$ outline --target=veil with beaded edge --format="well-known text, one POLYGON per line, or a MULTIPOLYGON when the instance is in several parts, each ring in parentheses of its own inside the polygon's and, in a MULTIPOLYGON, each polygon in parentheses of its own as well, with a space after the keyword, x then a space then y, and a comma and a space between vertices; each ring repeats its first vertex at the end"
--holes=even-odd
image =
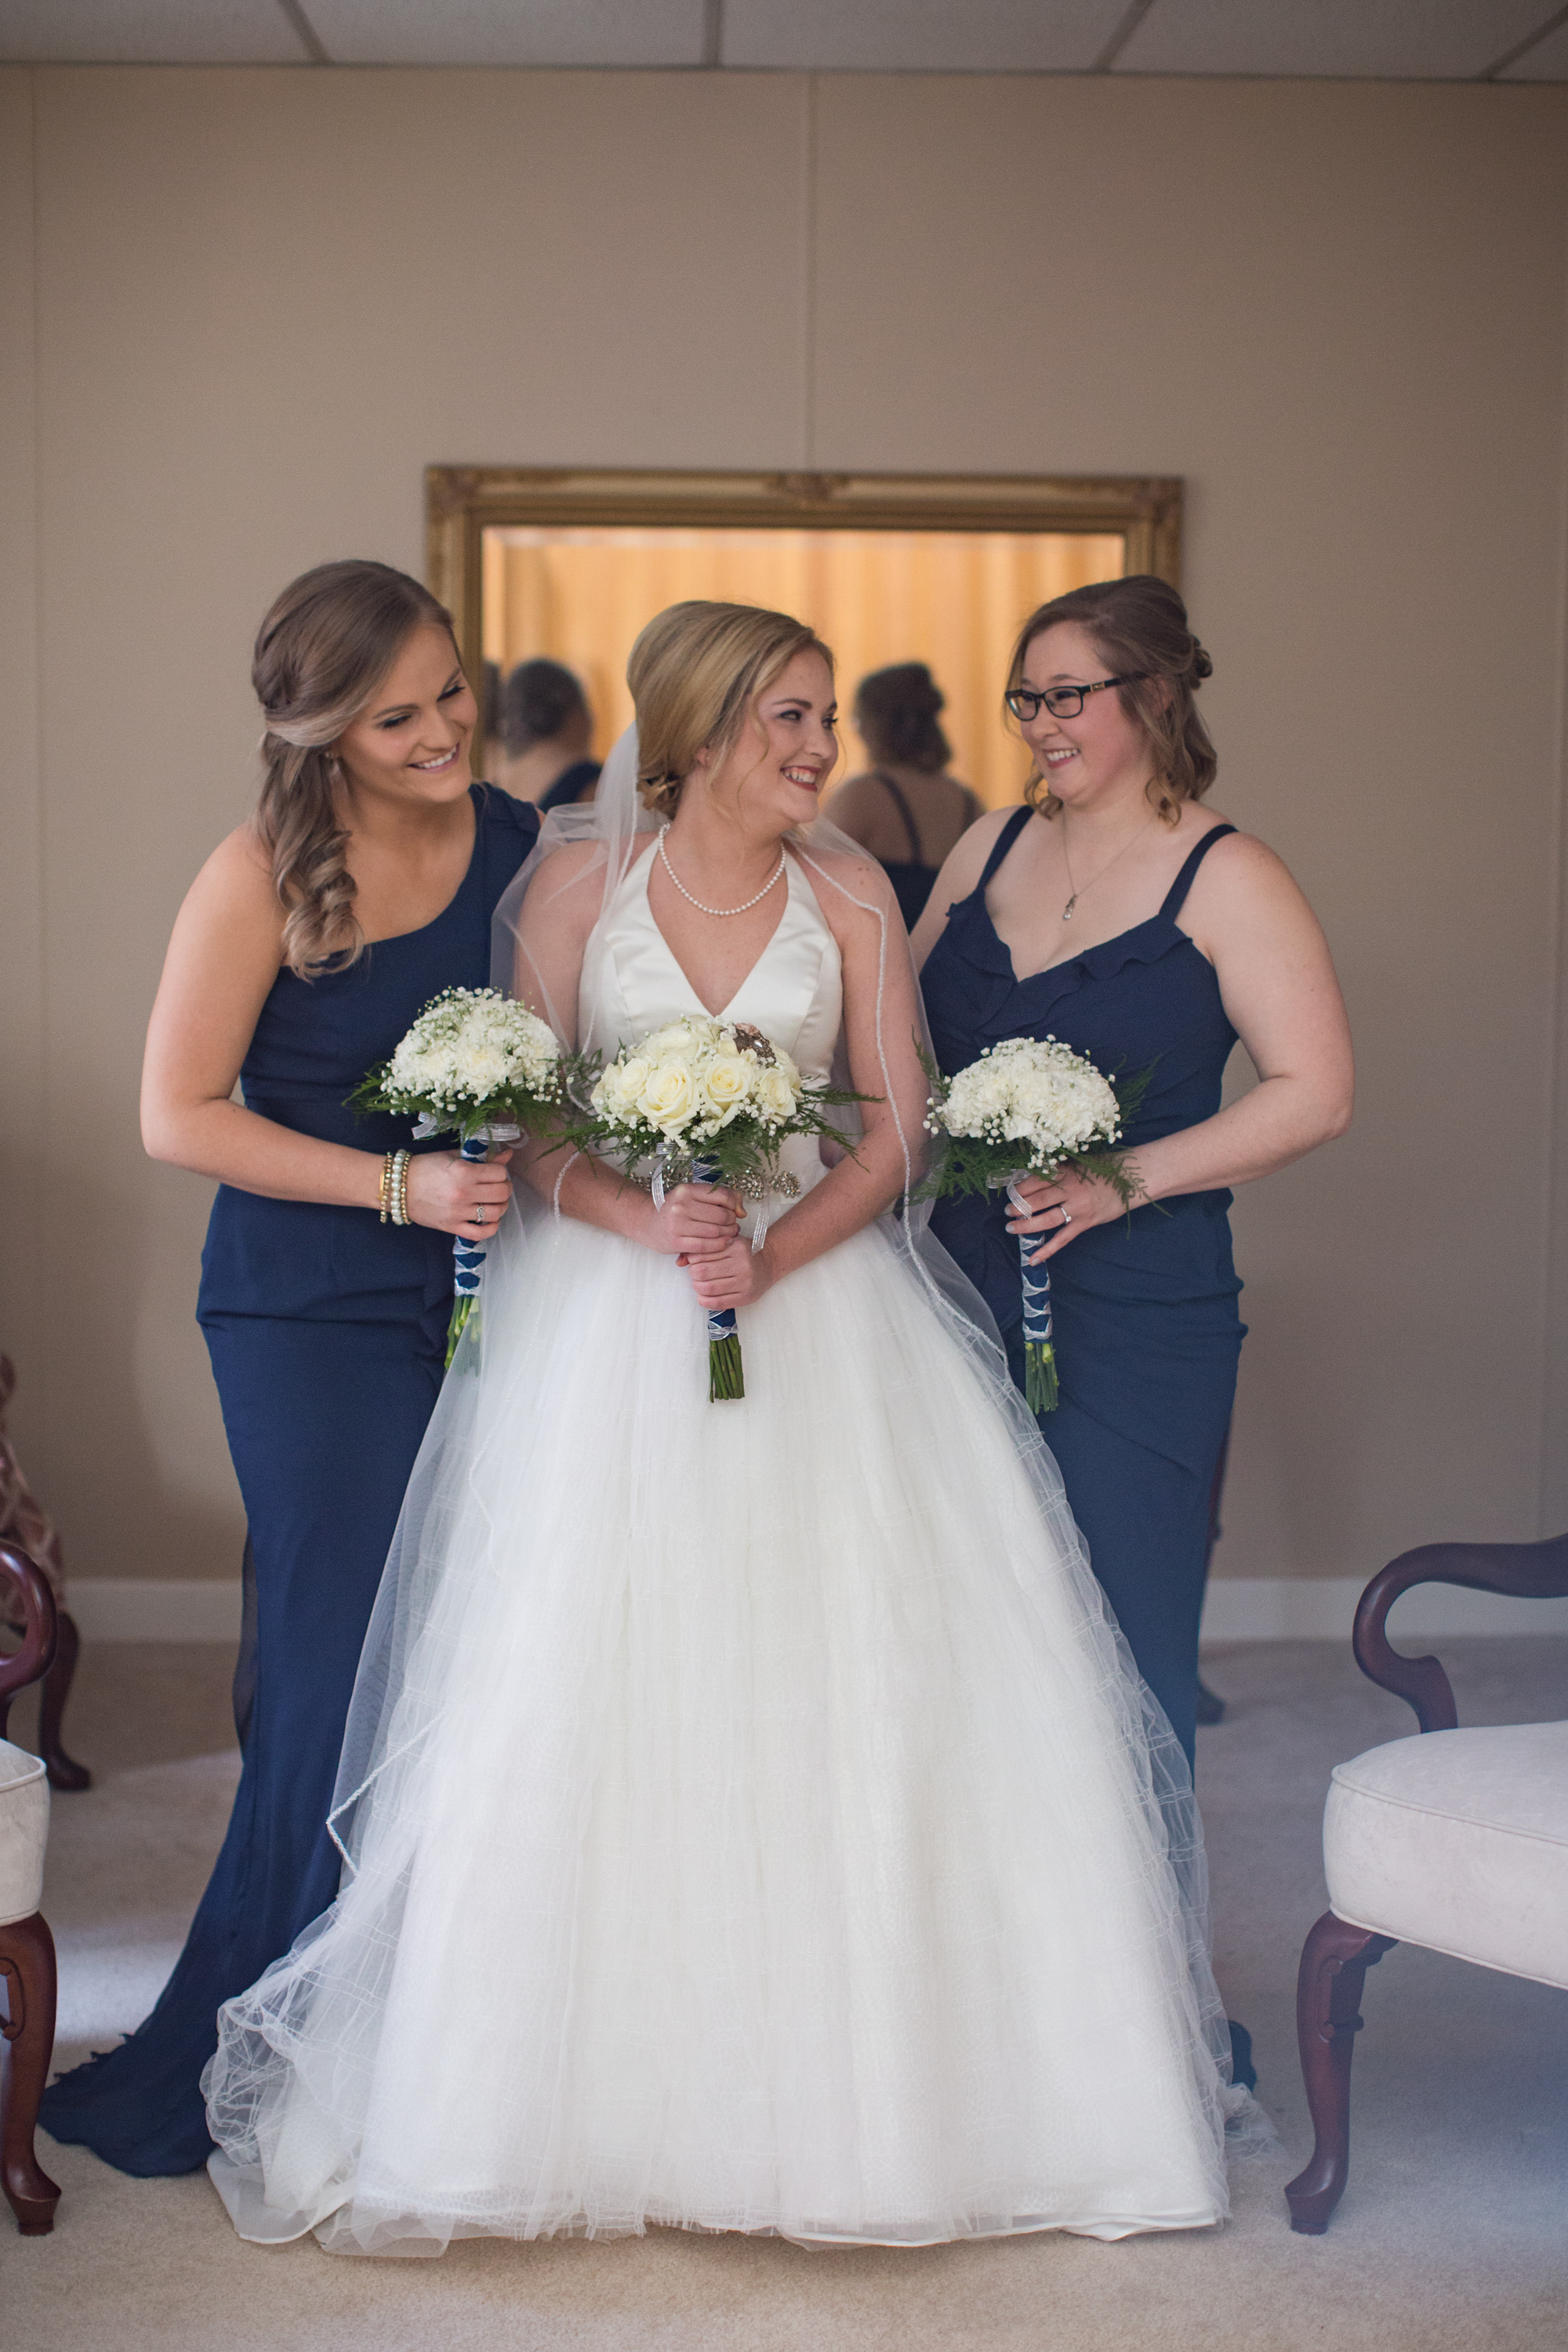
MULTIPOLYGON (((905 1189, 882 1222, 942 1322, 965 1350, 1008 1428, 1098 1653, 1097 1678, 1113 1699, 1118 1735, 1137 1764, 1142 1809, 1157 1851, 1163 1851, 1184 1925, 1196 2024, 1214 2061, 1216 2105, 1229 2115, 1231 2143, 1268 2144, 1273 2132, 1255 2103, 1230 2087, 1231 2045, 1210 1961, 1206 1862, 1191 1773, 1166 1716, 1143 1681, 1090 1567, 1055 1462, 1011 1380, 995 1324, 980 1296, 929 1230, 929 1207, 917 1197, 926 1159, 926 1082, 919 1054, 931 1051, 915 966, 897 905, 869 855, 823 817, 787 839, 825 913, 832 894, 882 930, 876 1031, 884 1082, 904 1146, 905 1189)), ((329 1826, 353 1874, 372 1804, 417 1803, 417 1759, 439 1719, 464 1703, 420 1641, 431 1620, 446 1530, 465 1488, 485 1363, 484 1314, 445 1382, 411 1480, 369 1628, 349 1715, 329 1826)), ((613 1053, 625 1041, 580 1028, 578 986, 585 949, 638 856, 651 853, 662 822, 639 802, 635 726, 611 750, 594 801, 547 814, 536 847, 499 904, 493 922, 492 985, 531 1004, 571 1049, 613 1053)), ((545 1239, 557 1207, 521 1181, 486 1265, 485 1288, 511 1280, 524 1254, 545 1239)), ((836 1069, 847 1066, 842 1031, 836 1069)))

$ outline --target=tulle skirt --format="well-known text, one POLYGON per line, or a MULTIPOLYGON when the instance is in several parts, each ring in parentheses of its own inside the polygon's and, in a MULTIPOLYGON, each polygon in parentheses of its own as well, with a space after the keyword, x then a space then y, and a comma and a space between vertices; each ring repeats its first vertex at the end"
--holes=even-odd
POLYGON ((747 1396, 710 1405, 702 1318, 674 1261, 577 1223, 512 1223, 487 1276, 479 1372, 450 1374, 405 1506, 356 1695, 336 1817, 350 1859, 336 1905, 221 2020, 220 2049, 206 2075, 216 2184, 246 2238, 319 2237, 337 2252, 436 2253, 455 2235, 640 2232, 649 2222, 899 2245, 1049 2227, 1114 2235, 1212 2223, 1225 2215, 1223 2027, 1205 1955, 1202 1856, 1184 1764, 1107 1617, 1044 1447, 999 1370, 942 1304, 894 1225, 876 1225, 786 1279, 741 1315, 747 1396))

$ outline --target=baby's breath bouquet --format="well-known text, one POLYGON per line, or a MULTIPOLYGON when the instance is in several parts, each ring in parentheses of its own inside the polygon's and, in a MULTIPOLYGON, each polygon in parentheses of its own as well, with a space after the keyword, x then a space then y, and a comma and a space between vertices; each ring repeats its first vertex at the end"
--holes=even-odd
MULTIPOLYGON (((926 1125, 945 1146, 924 1191, 938 1197, 987 1192, 1005 1186, 1018 1210, 1026 1205, 1013 1189, 1018 1177, 1028 1173, 1052 1181, 1067 1171, 1108 1182, 1130 1209, 1142 1189, 1114 1146, 1145 1090, 1150 1072, 1118 1087, 1089 1061, 1052 1036, 1011 1038, 989 1048, 949 1080, 927 1064, 933 1090, 926 1125)), ((1059 1398, 1053 1340, 1048 1265, 1029 1263, 1048 1235, 1018 1235, 1023 1286, 1026 1402, 1035 1414, 1054 1410, 1059 1398)))
MULTIPOLYGON (((493 1146, 517 1141, 530 1119, 560 1115, 569 1073, 559 1043, 550 1026, 522 1005, 490 989, 448 988, 424 1008, 385 1063, 374 1067, 348 1099, 356 1109, 413 1117, 415 1139, 456 1131, 464 1158, 485 1160, 493 1146)), ((450 1364, 464 1329, 476 1311, 485 1250, 459 1237, 454 1241, 455 1296, 446 1360, 450 1364)))
MULTIPOLYGON (((589 1097, 592 1121, 572 1129, 570 1143, 613 1149, 630 1175, 650 1161, 655 1202, 661 1205, 667 1183, 723 1184, 762 1203, 773 1193, 793 1198, 800 1189, 795 1177, 778 1168, 778 1148, 788 1136, 828 1136, 850 1148, 825 1114, 829 1108, 868 1098, 805 1078, 789 1055, 753 1026, 697 1015, 671 1022, 620 1053, 598 1075, 589 1097)), ((734 1309, 709 1314, 710 1401, 734 1401, 744 1395, 742 1359, 734 1309)), ((766 1213, 758 1217, 752 1247, 762 1246, 766 1213)))

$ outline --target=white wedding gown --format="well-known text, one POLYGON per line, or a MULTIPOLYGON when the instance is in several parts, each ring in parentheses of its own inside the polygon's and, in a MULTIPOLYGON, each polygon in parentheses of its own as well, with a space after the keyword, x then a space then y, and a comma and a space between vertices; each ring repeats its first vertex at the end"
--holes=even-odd
MULTIPOLYGON (((482 1375, 447 1380, 388 1571, 402 1582, 374 1774, 353 1811, 353 1864, 335 1906, 224 2016, 208 2084, 216 2183, 244 2237, 281 2241, 312 2229, 337 2252, 437 2252, 455 2235, 639 2231, 650 2223, 901 2244, 1056 2227, 1103 2236, 1210 2224, 1225 2216, 1223 2028, 1202 1944, 1202 1858, 1168 1729, 1150 1748, 1142 1694, 1089 1573, 1049 1457, 982 1350, 966 1343, 891 1219, 858 1234, 742 1311, 745 1401, 710 1405, 703 1318, 675 1260, 571 1221, 546 1219, 493 1254, 484 1286, 482 1375)), ((839 955, 806 876, 793 856, 781 926, 730 1007, 825 1078, 841 1023, 839 955)), ((581 981, 604 1033, 635 1038, 696 1003, 649 911, 643 858, 592 938, 581 981)), ((815 1144, 786 1147, 803 1188, 823 1176, 815 1144)))

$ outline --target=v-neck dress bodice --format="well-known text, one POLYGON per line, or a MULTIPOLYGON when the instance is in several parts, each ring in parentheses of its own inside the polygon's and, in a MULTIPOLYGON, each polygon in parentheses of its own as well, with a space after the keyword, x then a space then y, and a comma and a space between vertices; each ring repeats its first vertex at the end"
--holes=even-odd
MULTIPOLYGON (((731 1000, 713 1018, 753 1025, 793 1057, 805 1076, 827 1082, 842 1021, 842 968, 838 947, 805 874, 795 857, 785 854, 785 901, 774 932, 731 1000)), ((652 854, 638 858, 588 940, 580 983, 579 1035, 602 1041, 607 1053, 635 1043, 668 1022, 707 1013, 655 919, 647 897, 652 854)), ((780 1165, 805 1192, 826 1172, 815 1139, 792 1137, 780 1148, 780 1165)))
MULTIPOLYGON (((1080 1234, 1049 1261, 1060 1404, 1040 1424, 1063 1472, 1068 1499, 1142 1669, 1191 1750, 1198 1613, 1206 1568, 1210 1491, 1231 1414, 1242 1326, 1227 1215, 1231 1193, 1218 1189, 1173 1197, 1080 1234)), ((1132 1149, 1197 1124, 1220 1109, 1224 1067, 1237 1041, 1215 971, 1177 919, 1200 862, 1234 827, 1215 825, 1196 842, 1157 913, 1120 934, 1020 981, 986 905, 988 885, 1034 815, 1023 808, 1001 828, 979 885, 952 909, 921 975, 938 1064, 951 1076, 1005 1038, 1055 1036, 1111 1076, 1151 1076, 1124 1140, 1132 1149)), ((995 1313, 1018 1386, 1024 1385, 1019 1254, 1005 1196, 939 1202, 932 1227, 995 1313)))

